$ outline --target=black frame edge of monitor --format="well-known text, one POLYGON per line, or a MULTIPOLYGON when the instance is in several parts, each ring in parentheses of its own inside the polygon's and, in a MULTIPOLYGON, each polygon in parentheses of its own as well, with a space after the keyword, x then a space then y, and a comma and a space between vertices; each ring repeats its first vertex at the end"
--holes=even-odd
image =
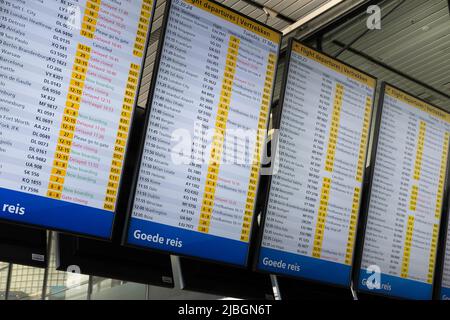
POLYGON ((327 284, 308 281, 300 279, 295 279, 291 277, 280 276, 276 276, 277 278, 278 287, 281 300, 293 301, 294 300, 327 300, 346 301, 350 301, 354 299, 351 291, 347 288, 339 287, 327 284))
POLYGON ((109 243, 96 240, 84 239, 62 234, 57 234, 56 257, 56 270, 67 272, 69 267, 74 266, 78 267, 81 274, 99 277, 115 279, 124 281, 169 288, 174 288, 174 279, 171 260, 170 256, 157 253, 152 253, 125 247, 119 248, 115 245, 109 243), (115 254, 116 250, 121 250, 121 254, 115 254), (88 247, 91 251, 87 250, 88 247))
MULTIPOLYGON (((370 165, 367 170, 365 180, 364 178, 365 187, 359 213, 359 221, 357 229, 357 233, 355 247, 355 255, 352 273, 352 278, 355 292, 361 295, 361 291, 358 290, 358 286, 361 266, 362 262, 362 256, 368 216, 368 210, 370 199, 370 194, 372 186, 371 180, 372 182, 374 171, 374 164, 378 143, 384 97, 385 82, 382 81, 377 108, 377 112, 374 127, 374 132, 372 138, 372 148, 370 154, 370 165)), ((386 298, 384 295, 377 295, 375 296, 386 298)))
POLYGON ((270 300, 274 300, 272 285, 270 275, 251 271, 250 269, 235 268, 212 262, 204 261, 200 262, 195 259, 180 257, 179 262, 183 281, 183 285, 181 289, 184 290, 199 292, 216 295, 243 299, 270 300))
POLYGON ((121 180, 121 184, 122 192, 119 192, 116 206, 117 212, 112 229, 110 242, 120 245, 124 230, 126 219, 126 212, 130 199, 128 193, 122 191, 126 189, 129 190, 131 186, 133 173, 140 147, 138 143, 144 134, 145 109, 140 107, 136 107, 133 119, 132 120, 132 125, 129 131, 129 143, 123 165, 123 176, 121 180), (132 141, 136 141, 136 145, 132 145, 132 141))
POLYGON ((1 222, 0 225, 0 230, 2 232, 0 236, 0 261, 8 263, 23 265, 38 268, 46 268, 48 264, 48 252, 47 231, 36 228, 1 222), (17 237, 23 238, 26 240, 18 241, 17 237), (14 233, 15 237, 8 234, 9 232, 14 233), (34 260, 33 255, 39 255, 34 260), (29 236, 30 232, 32 235, 33 240, 29 236))
MULTIPOLYGON (((361 271, 362 258, 369 208, 373 177, 375 169, 375 164, 383 109, 386 87, 391 87, 403 93, 412 97, 448 114, 449 112, 438 106, 423 100, 404 90, 387 82, 383 81, 381 84, 381 89, 378 103, 376 123, 374 132, 370 157, 370 170, 367 180, 367 186, 365 202, 360 206, 360 217, 364 217, 363 224, 358 225, 358 233, 359 239, 357 236, 358 252, 355 252, 356 259, 354 265, 353 280, 355 292, 362 298, 374 299, 378 298, 383 299, 394 299, 401 300, 405 297, 391 296, 369 291, 359 290, 359 279, 361 271)), ((443 244, 442 241, 444 224, 448 219, 448 214, 444 210, 449 201, 449 189, 448 185, 449 181, 450 165, 450 146, 448 152, 447 166, 444 185, 443 198, 443 204, 441 210, 440 228, 438 240, 438 247, 436 251, 436 257, 442 256, 442 252, 445 248, 445 239, 443 244)), ((432 287, 432 294, 430 299, 435 298, 437 293, 436 283, 441 279, 437 279, 437 271, 441 270, 437 263, 442 263, 443 267, 443 261, 436 260, 435 272, 432 287)), ((439 272, 438 277, 441 276, 439 272)))
MULTIPOLYGON (((35 228, 68 234, 75 236, 80 236, 91 239, 95 240, 112 241, 113 231, 117 214, 117 205, 113 215, 113 219, 111 225, 111 229, 110 236, 105 238, 89 234, 56 228, 47 226, 8 220, 6 219, 0 218, 0 222, 3 222, 20 226, 35 228)), ((156 0, 153 0, 152 9, 148 29, 145 46, 141 63, 141 70, 138 81, 136 93, 131 120, 135 117, 136 111, 138 107, 138 97, 143 76, 143 70, 145 65, 151 32, 152 27, 156 8, 156 0)), ((121 175, 120 184, 118 190, 118 194, 122 193, 121 192, 122 186, 122 177, 121 175)), ((130 142, 128 139, 125 151, 129 146, 130 142)), ((130 131, 133 129, 131 124, 129 130, 130 131)), ((124 159, 126 162, 126 155, 124 159)))
MULTIPOLYGON (((126 213, 125 230, 122 239, 122 246, 137 248, 141 250, 161 252, 171 254, 190 259, 215 263, 227 266, 246 269, 251 267, 252 247, 252 241, 249 241, 249 248, 247 256, 246 266, 229 263, 222 261, 210 260, 201 258, 194 256, 185 255, 174 252, 141 246, 139 246, 128 243, 128 236, 134 201, 142 158, 145 144, 146 134, 148 128, 151 110, 159 69, 169 17, 170 8, 173 0, 166 0, 166 5, 163 15, 164 19, 162 23, 161 32, 159 36, 157 53, 154 65, 158 66, 152 74, 151 82, 148 99, 146 104, 145 113, 144 133, 142 136, 140 143, 140 151, 138 157, 138 161, 133 174, 133 178, 130 194, 130 200, 128 209, 126 213)), ((280 31, 241 13, 214 0, 206 0, 210 2, 248 19, 257 24, 265 27, 279 34, 280 40, 279 49, 280 49, 282 38, 282 34, 280 31)), ((276 65, 274 75, 275 75, 270 104, 271 102, 272 104, 275 87, 275 81, 278 70, 278 66, 279 52, 278 52, 276 65)), ((252 240, 256 234, 253 229, 257 222, 255 218, 257 215, 256 210, 253 215, 251 232, 250 236, 252 240)))
MULTIPOLYGON (((373 120, 375 110, 374 105, 376 93, 376 89, 378 81, 377 78, 345 62, 335 58, 328 54, 320 51, 302 42, 290 37, 287 49, 287 53, 279 100, 279 104, 276 112, 277 116, 273 119, 274 123, 273 128, 278 130, 280 127, 282 114, 290 65, 293 45, 296 42, 314 51, 362 73, 375 80, 375 87, 372 101, 371 120, 373 120)), ((352 268, 350 272, 350 282, 347 286, 315 280, 307 278, 292 276, 280 273, 272 273, 258 268, 258 262, 262 243, 267 212, 267 208, 271 186, 272 175, 269 178, 266 195, 261 195, 264 200, 263 210, 261 216, 261 223, 258 236, 257 249, 253 263, 253 269, 259 272, 273 274, 279 277, 296 280, 308 284, 315 284, 318 286, 326 286, 340 289, 351 290, 351 285, 352 275, 354 267, 354 263, 352 263, 352 268)), ((362 193, 364 195, 364 182, 366 178, 366 170, 363 174, 362 193)), ((357 226, 359 226, 361 217, 362 216, 358 215, 357 226)), ((364 165, 364 169, 367 165, 368 159, 367 154, 364 165)), ((370 122, 369 133, 372 129, 373 121, 370 122)), ((356 249, 353 256, 353 262, 356 256, 356 249)), ((355 237, 355 249, 356 247, 356 241, 358 234, 355 237)), ((367 148, 368 148, 370 141, 368 140, 367 148)), ((360 207, 361 209, 362 203, 361 201, 360 207)))
MULTIPOLYGON (((444 191, 445 195, 443 203, 443 213, 441 217, 441 221, 439 234, 438 241, 438 245, 436 257, 436 264, 433 285, 433 300, 441 300, 441 294, 444 271, 445 262, 446 254, 446 249, 448 245, 450 245, 447 241, 447 236, 450 230, 449 229, 450 216, 449 212, 450 206, 450 188, 446 183, 444 191)), ((449 179, 450 167, 448 167, 448 170, 446 178, 449 179)), ((450 161, 448 165, 450 166, 450 161)))

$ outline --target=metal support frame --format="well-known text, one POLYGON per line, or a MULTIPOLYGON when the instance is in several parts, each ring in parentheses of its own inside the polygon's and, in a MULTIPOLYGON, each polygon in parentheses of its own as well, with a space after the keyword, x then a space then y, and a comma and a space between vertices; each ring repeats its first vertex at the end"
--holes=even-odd
POLYGON ((450 95, 431 86, 426 83, 419 80, 381 61, 363 52, 353 48, 337 40, 333 40, 333 44, 343 48, 348 46, 347 51, 348 51, 365 59, 386 69, 401 76, 402 77, 419 85, 444 97, 450 100, 450 95))
POLYGON ((49 275, 49 267, 51 255, 53 232, 49 231, 47 233, 47 256, 46 258, 47 264, 44 271, 43 284, 42 291, 41 300, 45 300, 47 293, 47 286, 49 275))
POLYGON ((283 44, 279 56, 280 61, 284 59, 286 54, 288 39, 293 38, 305 42, 316 41, 317 36, 322 36, 349 20, 350 20, 357 16, 366 10, 367 6, 381 2, 382 0, 349 0, 339 5, 334 7, 323 13, 320 17, 316 16, 309 21, 293 30, 287 35, 283 36, 283 44))
POLYGON ((331 9, 339 5, 345 1, 343 0, 331 0, 316 10, 315 10, 299 20, 282 30, 283 35, 286 35, 297 30, 299 28, 305 24, 310 21, 331 9))
POLYGON ((87 292, 87 300, 92 300, 93 288, 93 276, 89 275, 88 285, 87 292))
POLYGON ((6 288, 5 293, 5 300, 8 300, 10 290, 11 286, 12 270, 13 266, 10 262, 9 264, 7 278, 6 288))
MULTIPOLYGON (((335 55, 336 59, 338 57, 344 52, 351 46, 361 39, 371 31, 373 31, 369 29, 366 30, 355 38, 345 46, 338 51, 335 55)), ((381 17, 381 21, 388 17, 389 16, 394 12, 407 1, 405 0, 400 0, 390 11, 383 16, 381 17)))
POLYGON ((282 298, 278 282, 277 276, 271 274, 270 277, 270 279, 272 283, 273 288, 274 300, 282 300, 282 298))
POLYGON ((278 12, 271 8, 264 6, 264 5, 252 0, 240 0, 242 1, 257 8, 261 10, 266 11, 265 9, 266 9, 272 12, 276 13, 276 17, 288 23, 292 24, 296 23, 296 20, 293 19, 278 12))
POLYGON ((317 36, 316 41, 316 48, 318 51, 323 52, 323 35, 321 34, 317 36))

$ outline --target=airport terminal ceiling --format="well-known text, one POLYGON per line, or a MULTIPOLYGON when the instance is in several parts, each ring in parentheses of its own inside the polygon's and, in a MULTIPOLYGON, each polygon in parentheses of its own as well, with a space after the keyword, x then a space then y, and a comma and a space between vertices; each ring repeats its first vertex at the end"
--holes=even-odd
MULTIPOLYGON (((333 56, 367 30, 367 15, 364 11, 357 14, 351 14, 362 7, 377 3, 381 8, 382 16, 394 9, 390 15, 382 20, 381 30, 371 30, 339 55, 340 59, 377 77, 400 86, 421 98, 450 111, 450 27, 450 16, 448 0, 406 0, 358 1, 348 0, 342 1, 320 0, 271 0, 265 1, 219 0, 224 4, 272 27, 283 32, 290 31, 286 38, 294 37, 303 41, 307 35, 309 40, 319 36, 314 29, 333 22, 344 13, 348 14, 347 21, 332 24, 323 36, 322 50, 333 56), (429 87, 424 87, 421 83, 425 84, 429 87)), ((158 0, 155 15, 138 103, 143 108, 146 104, 165 5, 165 0, 158 0)), ((278 80, 276 89, 277 93, 282 82, 278 80)), ((280 72, 284 61, 280 60, 280 72)))
MULTIPOLYGON (((320 26, 332 21, 335 18, 344 13, 350 12, 370 1, 364 0, 256 0, 217 0, 221 3, 250 17, 266 24, 284 33, 289 33, 289 37, 297 34, 296 31, 305 27, 305 23, 309 22, 314 23, 311 27, 311 31, 316 27, 320 26)), ((154 63, 156 56, 166 2, 165 0, 158 0, 156 4, 156 8, 145 66, 138 102, 138 106, 145 107, 149 93, 150 85, 154 63)))
MULTIPOLYGON (((373 30, 350 46, 339 58, 354 66, 372 74, 380 79, 393 83, 427 101, 450 111, 450 17, 448 0, 433 0, 423 1, 419 0, 397 1, 389 1, 382 1, 382 11, 383 15, 401 3, 381 24, 381 30, 373 30), (404 75, 429 86, 428 88, 408 79, 404 75)), ((323 51, 334 56, 345 46, 351 42, 359 35, 367 31, 365 14, 339 26, 325 35, 323 41, 323 51)))
MULTIPOLYGON (((218 0, 223 4, 281 31, 289 37, 294 37, 320 49, 331 56, 335 56, 344 48, 338 58, 351 65, 371 74, 381 80, 389 82, 428 102, 450 111, 450 34, 450 16, 448 0, 390 0, 380 1, 346 0, 267 0, 218 0), (367 30, 367 16, 364 5, 377 4, 382 7, 382 15, 389 14, 381 23, 381 30, 367 30), (341 19, 343 13, 349 14, 345 19, 341 19)), ((165 0, 158 0, 147 55, 139 97, 138 105, 142 107, 146 105, 164 12, 165 0)), ((0 263, 0 301, 7 282, 12 277, 10 292, 24 290, 19 280, 32 278, 38 285, 37 289, 32 288, 28 290, 37 292, 36 299, 42 292, 46 293, 42 286, 44 282, 41 276, 44 272, 37 270, 33 275, 14 269, 14 273, 8 274, 7 264, 0 263)), ((60 282, 57 276, 50 274, 49 279, 55 282, 54 288, 67 281, 65 273, 60 282)), ((168 292, 169 298, 173 295, 187 298, 178 290, 168 292)), ((165 295, 155 288, 155 295, 161 298, 165 295)), ((280 60, 280 72, 284 61, 280 60)), ((278 92, 282 84, 278 81, 278 92)), ((140 290, 145 291, 144 286, 139 286, 140 290)), ((50 261, 51 270, 55 268, 50 261)), ((47 289, 47 295, 53 294, 47 289)))

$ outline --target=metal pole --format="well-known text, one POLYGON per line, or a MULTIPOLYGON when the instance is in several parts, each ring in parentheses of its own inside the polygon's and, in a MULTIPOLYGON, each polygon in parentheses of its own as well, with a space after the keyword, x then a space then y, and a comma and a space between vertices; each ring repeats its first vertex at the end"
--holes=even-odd
POLYGON ((270 275, 270 279, 272 283, 272 286, 274 294, 274 299, 277 300, 282 300, 282 298, 278 282, 277 277, 274 275, 270 275))
POLYGON ((297 21, 276 11, 271 8, 265 6, 252 0, 240 0, 259 9, 265 11, 264 9, 267 9, 275 13, 276 13, 276 17, 289 23, 292 24, 296 22, 297 21))
POLYGON ((5 300, 8 300, 9 296, 10 286, 11 288, 12 271, 13 265, 10 263, 9 265, 7 277, 7 281, 5 293, 5 300))
POLYGON ((47 250, 46 257, 47 261, 44 273, 43 283, 41 300, 45 300, 47 292, 49 273, 49 268, 51 256, 52 252, 51 253, 53 233, 54 232, 48 231, 47 244, 47 250))
POLYGON ((321 52, 323 52, 323 35, 321 34, 316 37, 316 49, 321 52))
POLYGON ((145 300, 150 300, 150 289, 151 291, 150 285, 146 285, 145 292, 145 300))
POLYGON ((450 95, 431 86, 426 83, 416 79, 413 77, 381 61, 380 61, 373 57, 363 52, 347 46, 343 43, 334 39, 333 44, 342 47, 348 47, 348 51, 356 55, 358 55, 373 63, 378 65, 411 81, 418 84, 423 87, 440 95, 450 100, 450 95))
POLYGON ((90 275, 89 278, 88 283, 87 296, 87 300, 89 300, 89 302, 92 298, 93 288, 93 276, 90 275))

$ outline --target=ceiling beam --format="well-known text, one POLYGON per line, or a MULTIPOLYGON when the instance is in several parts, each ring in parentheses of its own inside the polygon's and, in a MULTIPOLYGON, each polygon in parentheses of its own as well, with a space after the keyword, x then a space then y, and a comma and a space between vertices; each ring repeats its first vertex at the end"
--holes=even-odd
POLYGON ((276 18, 283 20, 288 23, 292 24, 296 22, 297 21, 293 19, 279 12, 278 12, 271 8, 264 6, 266 5, 261 4, 256 1, 252 0, 239 0, 253 6, 265 12, 267 16, 268 14, 269 16, 269 12, 273 13, 276 18))
POLYGON ((296 30, 301 26, 319 16, 334 7, 340 4, 346 0, 331 0, 312 12, 305 16, 300 19, 294 23, 282 30, 283 35, 286 35, 296 30))
MULTIPOLYGON (((366 29, 365 31, 356 37, 344 47, 339 50, 333 57, 337 58, 351 46, 361 39, 366 35, 372 31, 371 29, 366 29)), ((381 17, 381 21, 382 21, 393 13, 407 1, 405 0, 400 0, 392 9, 383 16, 381 17)))
POLYGON ((389 71, 399 75, 404 78, 421 86, 445 98, 450 99, 450 95, 449 95, 442 91, 428 84, 417 79, 416 78, 401 71, 384 62, 377 59, 359 50, 353 48, 337 40, 333 40, 333 44, 343 48, 347 47, 347 51, 359 56, 371 62, 380 66, 389 71))

